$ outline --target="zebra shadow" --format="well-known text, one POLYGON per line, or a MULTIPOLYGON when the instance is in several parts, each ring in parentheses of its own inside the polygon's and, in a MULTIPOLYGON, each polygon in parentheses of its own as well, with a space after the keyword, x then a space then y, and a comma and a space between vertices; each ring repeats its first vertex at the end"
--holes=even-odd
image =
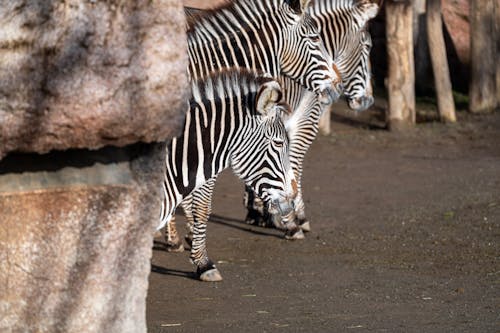
POLYGON ((209 219, 210 223, 214 223, 242 231, 261 236, 269 237, 273 237, 283 239, 284 232, 280 230, 272 228, 267 228, 251 225, 245 223, 241 220, 228 217, 220 216, 221 215, 212 214, 209 219))
POLYGON ((158 265, 152 264, 151 265, 151 272, 153 273, 157 273, 159 274, 172 276, 185 278, 195 280, 199 280, 197 275, 195 272, 191 271, 186 271, 167 268, 158 265))

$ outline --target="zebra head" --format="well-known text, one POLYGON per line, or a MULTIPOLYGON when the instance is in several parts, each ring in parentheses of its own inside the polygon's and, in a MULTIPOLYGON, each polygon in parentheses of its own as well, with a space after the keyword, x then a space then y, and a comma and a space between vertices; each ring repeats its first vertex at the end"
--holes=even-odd
POLYGON ((337 62, 339 71, 343 78, 343 82, 345 87, 344 94, 351 109, 357 111, 363 111, 370 107, 374 102, 372 85, 371 80, 371 66, 369 57, 372 44, 370 35, 368 31, 362 30, 353 39, 355 41, 353 49, 341 56, 337 62), (350 61, 353 64, 349 65, 350 61))
POLYGON ((334 68, 333 59, 327 51, 319 32, 318 27, 315 21, 311 19, 310 15, 306 12, 310 5, 310 0, 286 0, 281 9, 284 14, 285 26, 278 55, 281 67, 281 73, 293 79, 310 90, 318 94, 320 102, 324 104, 329 104, 336 101, 340 96, 343 89, 341 80, 334 68))
POLYGON ((370 54, 372 43, 370 35, 367 29, 367 22, 378 14, 379 5, 368 0, 340 0, 336 1, 326 0, 316 0, 311 12, 314 20, 320 24, 324 22, 329 22, 322 27, 322 36, 329 53, 333 56, 335 65, 340 74, 344 88, 344 94, 350 108, 356 111, 364 111, 374 103, 371 79, 370 54))
POLYGON ((261 77, 262 83, 255 95, 253 125, 246 133, 241 147, 233 152, 231 164, 235 173, 261 197, 271 212, 283 215, 289 214, 293 209, 293 200, 297 194, 297 183, 289 159, 289 141, 283 120, 284 113, 291 113, 290 107, 284 102, 280 83, 268 77, 261 77))

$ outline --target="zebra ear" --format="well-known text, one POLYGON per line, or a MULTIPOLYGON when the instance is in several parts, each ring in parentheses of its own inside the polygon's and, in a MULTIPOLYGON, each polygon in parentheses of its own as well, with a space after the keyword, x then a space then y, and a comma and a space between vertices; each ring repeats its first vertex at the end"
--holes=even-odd
POLYGON ((271 116, 277 111, 276 107, 278 103, 282 98, 282 92, 280 84, 276 81, 272 80, 262 84, 256 96, 256 112, 264 116, 271 116))
POLYGON ((365 3, 361 5, 361 7, 363 14, 363 21, 361 26, 365 26, 367 22, 377 16, 380 6, 376 3, 365 3))

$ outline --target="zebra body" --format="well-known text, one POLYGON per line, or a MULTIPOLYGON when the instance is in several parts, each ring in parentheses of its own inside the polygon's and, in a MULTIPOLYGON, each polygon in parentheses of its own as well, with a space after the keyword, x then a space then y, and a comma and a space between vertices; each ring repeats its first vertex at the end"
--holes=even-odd
MULTIPOLYGON (((333 63, 320 38, 316 25, 305 11, 309 5, 309 1, 300 0, 237 0, 224 6, 200 15, 188 13, 188 36, 189 74, 194 79, 206 76, 211 72, 223 69, 229 66, 244 67, 269 73, 273 77, 282 75, 316 93, 321 103, 329 103, 339 97, 341 87, 340 80, 333 68, 333 63)), ((200 218, 206 222, 211 209, 211 196, 216 180, 214 176, 182 203, 189 225, 195 225, 200 218), (202 212, 196 215, 191 212, 202 212)), ((182 243, 172 222, 166 232, 167 248, 174 251, 182 249, 182 243)))
MULTIPOLYGON (((164 197, 159 228, 175 224, 174 216, 175 208, 192 192, 203 187, 204 183, 214 177, 223 170, 229 167, 249 186, 261 196, 269 207, 285 214, 293 209, 291 203, 296 193, 295 179, 289 163, 289 143, 282 118, 284 113, 290 112, 289 106, 283 102, 281 88, 278 82, 268 77, 258 76, 250 72, 238 71, 230 71, 192 82, 192 94, 182 136, 173 139, 166 156, 166 165, 163 185, 164 197)), ((208 257, 205 244, 206 223, 194 224, 194 236, 191 255, 201 279, 220 280, 220 274, 208 257)))

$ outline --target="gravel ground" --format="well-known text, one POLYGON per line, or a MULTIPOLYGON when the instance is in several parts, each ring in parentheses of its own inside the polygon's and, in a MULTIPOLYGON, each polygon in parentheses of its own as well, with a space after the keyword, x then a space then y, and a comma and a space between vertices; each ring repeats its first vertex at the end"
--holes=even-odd
POLYGON ((500 112, 486 116, 471 116, 460 112, 458 125, 450 125, 428 122, 405 134, 394 134, 380 129, 376 118, 334 116, 333 135, 320 137, 312 146, 305 164, 304 185, 307 211, 313 229, 303 241, 285 241, 277 230, 249 226, 242 223, 245 213, 241 203, 243 186, 230 172, 224 172, 217 185, 214 202, 214 214, 209 224, 208 245, 211 258, 216 261, 225 281, 218 283, 203 283, 194 279, 194 267, 188 262, 188 252, 177 254, 164 252, 161 238, 157 239, 153 256, 147 305, 148 328, 150 332, 426 332, 498 332, 500 325, 499 311, 500 301, 500 112))

